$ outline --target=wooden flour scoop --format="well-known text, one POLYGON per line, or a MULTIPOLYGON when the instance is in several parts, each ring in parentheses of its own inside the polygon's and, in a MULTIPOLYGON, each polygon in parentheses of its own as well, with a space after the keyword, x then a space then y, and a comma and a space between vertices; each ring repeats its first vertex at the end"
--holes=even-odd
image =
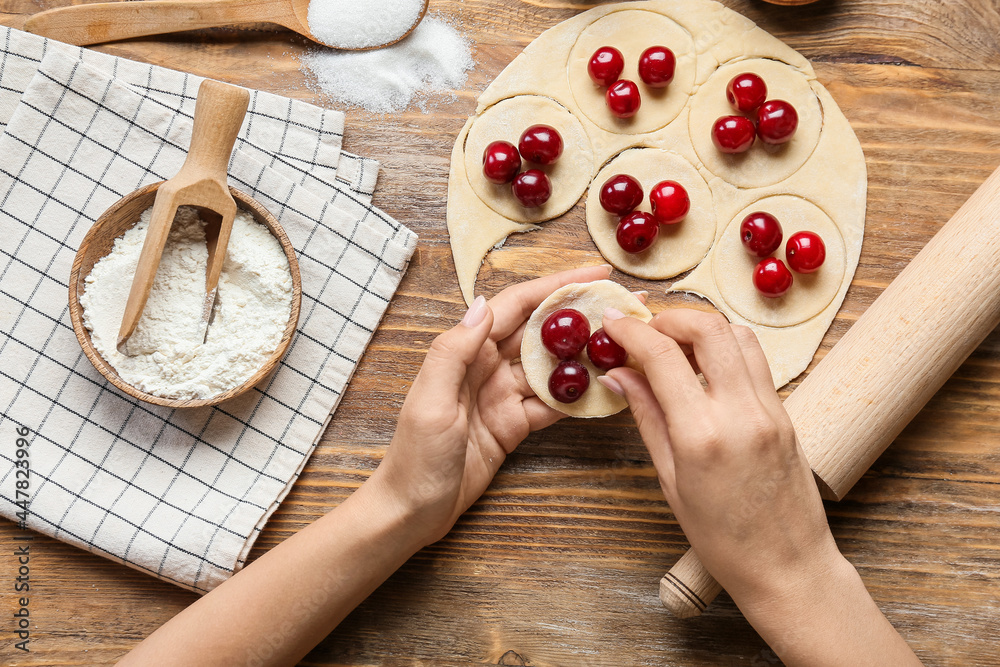
POLYGON ((197 100, 190 146, 186 160, 177 175, 158 186, 150 221, 127 303, 117 343, 118 350, 126 355, 126 344, 138 324, 150 293, 174 217, 179 206, 195 206, 206 223, 205 231, 208 249, 208 260, 206 276, 206 298, 202 318, 206 333, 213 308, 219 280, 237 208, 227 183, 228 163, 249 103, 249 93, 246 89, 207 79, 201 83, 197 100))
MULTIPOLYGON (((841 500, 867 470, 963 362, 1000 323, 1000 171, 999 167, 884 291, 784 403, 825 499, 841 500)), ((682 619, 699 615, 722 589, 690 549, 660 581, 660 598, 665 607, 682 619)))

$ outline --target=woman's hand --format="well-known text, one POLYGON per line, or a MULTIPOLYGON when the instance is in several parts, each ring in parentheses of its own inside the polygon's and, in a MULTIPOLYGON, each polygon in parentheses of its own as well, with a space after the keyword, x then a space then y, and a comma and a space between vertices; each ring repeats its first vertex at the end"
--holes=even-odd
POLYGON ((659 314, 648 324, 609 312, 605 317, 605 330, 642 364, 646 376, 625 367, 607 373, 624 391, 657 469, 664 494, 693 547, 706 567, 734 597, 744 590, 769 585, 774 578, 787 583, 790 573, 828 565, 840 556, 829 529, 818 490, 791 423, 775 391, 768 363, 751 329, 730 325, 722 315, 672 308, 659 314), (700 369, 707 387, 695 375, 700 369))
POLYGON ((563 415, 545 406, 529 388, 518 360, 524 324, 541 301, 564 284, 607 279, 611 267, 600 266, 561 273, 510 287, 488 303, 478 298, 460 324, 436 338, 405 400, 393 440, 379 468, 357 491, 324 517, 282 542, 156 631, 123 660, 122 665, 295 665, 356 606, 420 548, 444 536, 461 513, 483 494, 503 460, 531 432, 557 421, 563 415))
POLYGON ((833 539, 813 476, 789 419, 775 391, 768 363, 752 330, 729 324, 721 315, 676 309, 661 312, 648 325, 611 309, 604 314, 604 330, 642 365, 645 375, 628 368, 616 368, 598 380, 626 397, 657 469, 664 494, 696 553, 718 582, 725 587, 751 623, 786 664, 814 667, 849 665, 920 665, 919 661, 875 605, 854 568, 841 555, 833 539), (707 387, 697 378, 700 371, 707 387))
POLYGON ((488 302, 478 297, 460 324, 436 337, 402 407, 396 433, 379 469, 373 476, 385 491, 404 505, 428 544, 441 539, 465 510, 483 494, 504 460, 529 433, 547 427, 564 416, 539 400, 528 385, 519 360, 524 324, 539 304, 552 292, 566 284, 607 279, 611 269, 606 265, 563 272, 509 287, 488 302))

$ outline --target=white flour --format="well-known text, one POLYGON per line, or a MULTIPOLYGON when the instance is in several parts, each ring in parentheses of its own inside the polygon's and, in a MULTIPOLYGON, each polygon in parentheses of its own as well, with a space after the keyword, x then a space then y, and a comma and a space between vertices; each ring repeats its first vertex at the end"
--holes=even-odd
POLYGON ((96 264, 86 280, 86 290, 80 301, 84 311, 84 324, 90 331, 95 348, 126 382, 150 394, 173 399, 206 399, 241 385, 262 367, 279 344, 290 315, 293 290, 290 267, 281 245, 266 227, 256 222, 250 214, 241 210, 237 213, 220 280, 214 319, 205 342, 201 341, 207 255, 204 225, 193 208, 182 207, 176 216, 143 315, 127 345, 130 356, 120 355, 115 345, 152 210, 145 210, 136 226, 117 239, 112 252, 96 264))

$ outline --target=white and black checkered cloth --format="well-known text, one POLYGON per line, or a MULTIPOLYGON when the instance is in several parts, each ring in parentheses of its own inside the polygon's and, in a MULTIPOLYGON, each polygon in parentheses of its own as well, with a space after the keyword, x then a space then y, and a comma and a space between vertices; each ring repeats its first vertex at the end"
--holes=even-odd
POLYGON ((17 428, 29 428, 31 478, 29 527, 195 591, 209 591, 241 567, 258 533, 302 470, 399 284, 417 242, 414 233, 370 205, 378 163, 340 152, 344 116, 256 90, 230 166, 230 184, 254 197, 279 218, 298 254, 304 294, 298 332, 279 370, 255 390, 215 408, 174 410, 138 402, 116 390, 88 363, 72 331, 67 306, 68 277, 78 244, 101 213, 128 192, 176 174, 186 154, 199 78, 71 47, 0 27, 0 255, 0 514, 17 521, 15 444, 17 428))

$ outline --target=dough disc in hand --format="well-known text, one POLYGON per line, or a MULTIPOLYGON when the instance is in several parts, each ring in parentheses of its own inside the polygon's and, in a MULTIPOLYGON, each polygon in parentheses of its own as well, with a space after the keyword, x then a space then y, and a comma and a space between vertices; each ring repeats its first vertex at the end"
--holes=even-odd
POLYGON ((591 186, 587 201, 586 217, 589 231, 602 255, 614 266, 627 274, 646 279, 666 279, 687 271, 701 262, 711 247, 716 234, 716 219, 712 191, 699 172, 682 155, 660 149, 645 148, 627 150, 610 162, 598 175, 591 186), (644 198, 637 211, 651 212, 649 194, 653 187, 662 181, 671 180, 678 182, 687 190, 692 207, 685 219, 677 224, 660 226, 658 238, 648 250, 634 254, 624 251, 615 239, 619 217, 603 209, 600 203, 600 191, 606 181, 617 174, 625 174, 637 179, 643 188, 644 198))
POLYGON ((567 285, 554 292, 539 305, 530 318, 525 329, 521 346, 521 360, 527 381, 538 397, 552 408, 575 417, 603 417, 618 413, 627 406, 625 399, 607 389, 595 379, 605 372, 592 365, 585 350, 574 359, 584 365, 590 374, 590 386, 578 401, 566 405, 554 399, 548 390, 548 378, 561 361, 546 349, 541 340, 541 327, 546 318, 554 312, 564 308, 571 308, 580 311, 589 321, 592 333, 602 327, 604 311, 610 307, 616 308, 626 315, 647 322, 652 318, 652 314, 636 296, 620 285, 608 280, 584 284, 578 283, 567 285))
POLYGON ((501 101, 484 112, 471 126, 465 146, 465 164, 470 184, 480 199, 497 213, 520 224, 542 222, 563 214, 575 205, 585 191, 592 177, 594 160, 593 151, 582 125, 572 113, 549 98, 538 96, 518 96, 501 101), (549 176, 552 187, 551 197, 543 206, 525 209, 512 194, 510 184, 494 184, 484 178, 482 157, 486 148, 492 142, 502 140, 517 146, 523 131, 535 124, 544 124, 556 128, 563 141, 563 153, 554 164, 545 166, 523 161, 522 172, 531 169, 540 169, 549 176))

